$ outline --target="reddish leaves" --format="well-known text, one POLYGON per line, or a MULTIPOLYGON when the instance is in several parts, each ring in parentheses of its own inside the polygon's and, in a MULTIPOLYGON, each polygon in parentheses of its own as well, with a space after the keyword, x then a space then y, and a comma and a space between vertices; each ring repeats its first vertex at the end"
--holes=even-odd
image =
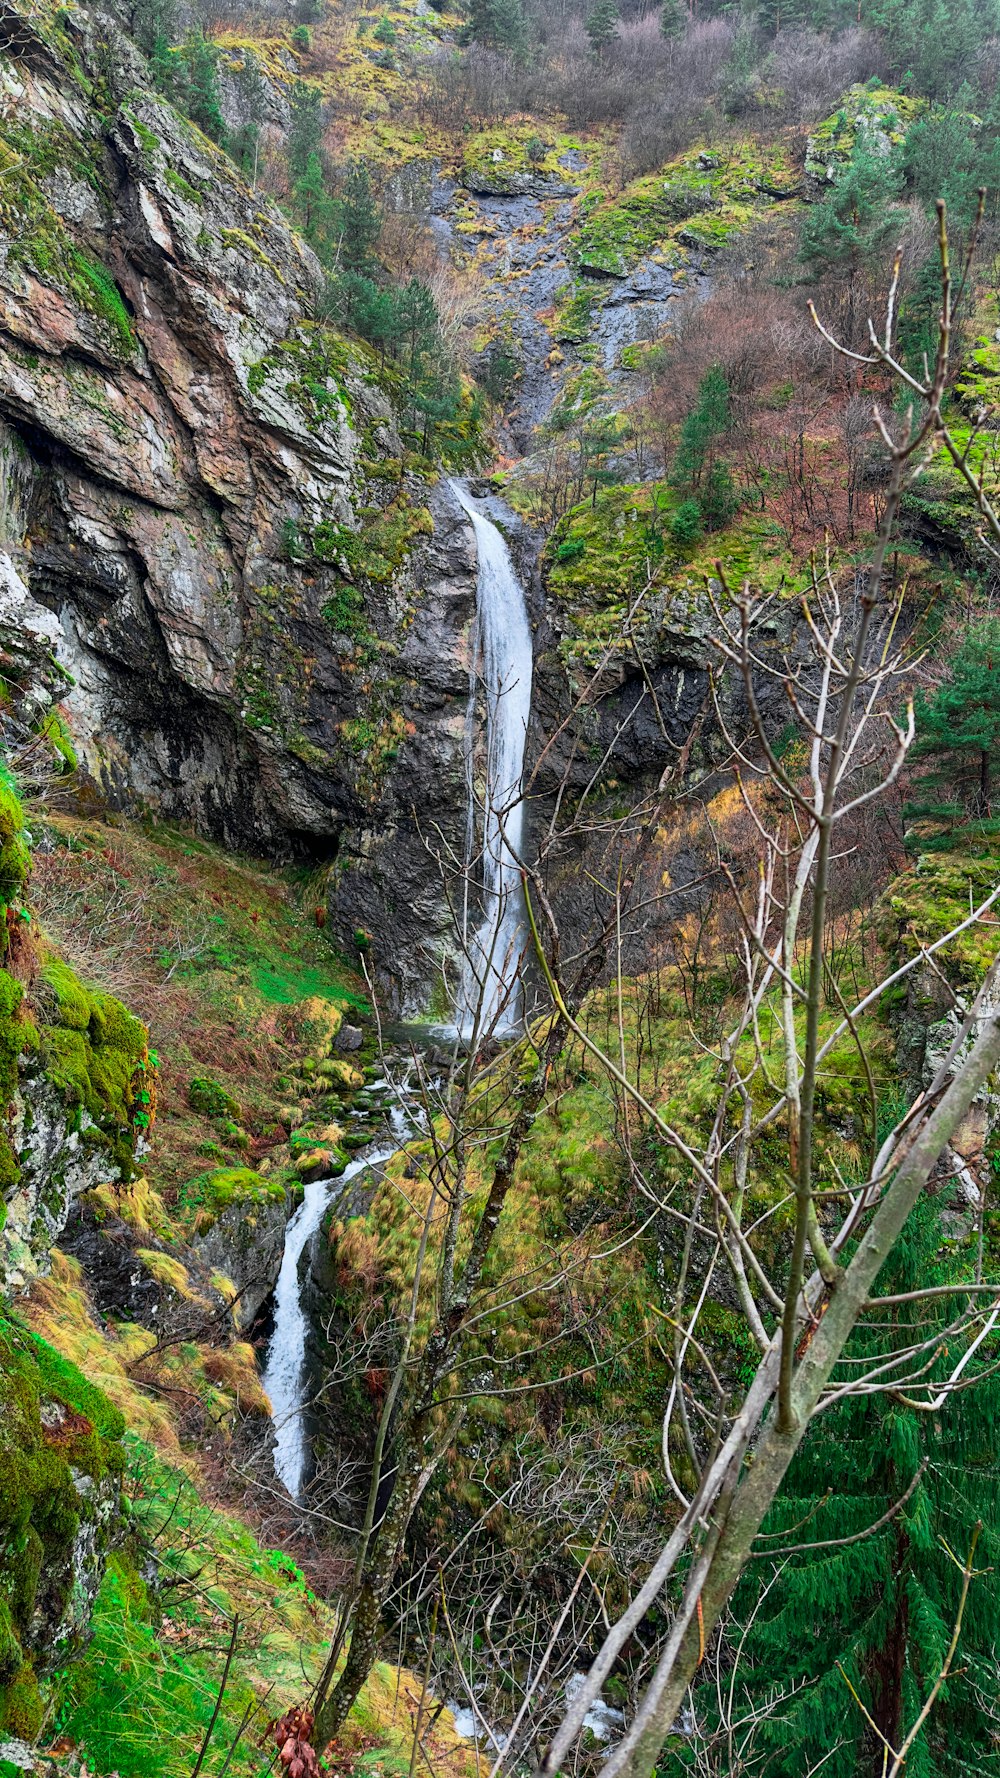
POLYGON ((322 1769, 312 1741, 315 1724, 313 1712, 306 1706, 294 1707, 271 1726, 274 1740, 277 1747, 280 1768, 291 1778, 321 1778, 322 1769))

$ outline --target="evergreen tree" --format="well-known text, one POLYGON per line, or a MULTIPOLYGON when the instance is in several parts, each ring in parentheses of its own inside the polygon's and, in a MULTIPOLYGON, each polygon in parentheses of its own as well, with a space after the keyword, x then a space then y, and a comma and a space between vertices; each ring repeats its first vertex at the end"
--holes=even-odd
POLYGON ((148 56, 153 57, 158 44, 168 47, 174 36, 176 17, 176 0, 139 0, 132 12, 131 28, 133 37, 148 56))
POLYGON ((600 57, 617 37, 619 33, 620 13, 616 0, 598 0, 586 17, 586 30, 594 56, 600 57))
POLYGON ((505 51, 521 62, 527 59, 530 43, 530 32, 523 0, 470 0, 469 34, 474 41, 505 51))
MULTIPOLYGON (((717 455, 717 444, 730 430, 732 422, 729 385, 720 366, 712 366, 700 381, 696 404, 683 423, 671 477, 672 483, 690 496, 687 505, 696 502, 701 519, 708 530, 717 529, 729 522, 739 503, 727 468, 717 455)), ((684 521, 690 531, 690 517, 684 521)))
POLYGON ((330 192, 321 156, 314 152, 309 155, 304 169, 295 182, 293 193, 295 208, 305 235, 323 263, 329 259, 333 251, 339 223, 339 207, 330 192))
POLYGON ((976 213, 980 186, 995 194, 1000 187, 1000 150, 994 130, 975 126, 969 114, 973 108, 973 95, 966 91, 957 96, 958 110, 936 107, 917 119, 908 130, 902 153, 902 168, 915 195, 931 213, 939 197, 947 203, 950 230, 969 227, 976 213))
MULTIPOLYGON (((1000 1599, 1000 1469, 995 1430, 1000 1404, 1000 1382, 986 1375, 974 1388, 952 1396, 938 1414, 923 1413, 889 1392, 847 1399, 815 1420, 761 1533, 761 1560, 751 1565, 734 1596, 735 1642, 745 1631, 735 1683, 737 1712, 770 1708, 753 1741, 754 1769, 782 1778, 822 1771, 824 1778, 880 1778, 883 1752, 848 1688, 848 1679, 883 1735, 898 1748, 938 1675, 956 1618, 962 1577, 948 1550, 964 1561, 976 1521, 983 1521, 973 1581, 963 1620, 959 1659, 906 1763, 907 1778, 998 1778, 1000 1748, 980 1698, 996 1697, 993 1650, 1000 1599), (767 1590, 779 1560, 784 1562, 779 1581, 767 1590), (863 1534, 885 1514, 888 1521, 871 1535, 863 1534), (799 1546, 796 1554, 781 1556, 786 1545, 799 1546)), ((942 1260, 940 1206, 928 1199, 917 1208, 879 1283, 879 1293, 900 1293, 948 1281, 949 1264, 942 1260)), ((943 1308, 933 1303, 897 1305, 855 1332, 846 1356, 872 1367, 916 1340, 930 1339, 956 1313, 959 1297, 943 1308)), ((716 1687, 706 1683, 694 1699, 699 1729, 710 1745, 719 1723, 716 1687)), ((698 1742, 673 1749, 660 1773, 665 1778, 693 1768, 698 1742)), ((927 1379, 946 1376, 955 1364, 956 1343, 943 1338, 927 1379)), ((718 1772, 730 1772, 722 1733, 718 1772)))
POLYGON ((865 0, 861 21, 881 30, 896 80, 902 79, 920 94, 936 100, 952 99, 977 63, 978 56, 1000 29, 1000 7, 997 0, 865 0))
POLYGON ((265 98, 265 87, 259 63, 253 51, 245 52, 243 64, 236 76, 242 122, 230 134, 227 145, 229 153, 243 171, 252 177, 255 173, 259 148, 259 120, 263 113, 265 98))
POLYGON ((662 0, 660 15, 660 29, 664 38, 670 41, 682 35, 687 23, 688 15, 684 0, 662 0))
POLYGON ((909 757, 915 762, 926 759, 928 766, 919 787, 939 801, 912 807, 910 812, 955 817, 967 812, 976 817, 989 817, 993 794, 994 749, 1000 748, 1000 619, 992 618, 969 631, 955 656, 948 678, 932 698, 916 698, 917 739, 909 757))
POLYGON ((186 75, 183 96, 183 103, 189 117, 211 138, 221 145, 224 141, 226 132, 222 111, 217 68, 219 53, 214 43, 207 39, 202 30, 192 30, 185 39, 184 58, 186 75))
POLYGON ((811 206, 802 231, 800 258, 822 269, 841 267, 855 268, 881 252, 895 221, 890 207, 902 188, 902 175, 896 156, 881 151, 881 145, 871 141, 865 131, 859 132, 850 161, 838 172, 833 187, 823 202, 811 206))
POLYGON ((340 197, 341 264, 350 270, 362 272, 370 265, 373 251, 381 230, 382 218, 375 196, 367 163, 361 159, 349 163, 340 197))
POLYGON ((297 79, 292 89, 289 127, 287 139, 287 155, 289 170, 294 183, 305 175, 311 156, 320 156, 322 140, 322 91, 317 87, 297 79))

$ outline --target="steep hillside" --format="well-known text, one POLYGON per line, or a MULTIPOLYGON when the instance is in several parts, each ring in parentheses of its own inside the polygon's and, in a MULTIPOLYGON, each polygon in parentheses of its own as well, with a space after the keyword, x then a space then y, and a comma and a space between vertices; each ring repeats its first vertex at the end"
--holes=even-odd
POLYGON ((929 1161, 916 1213, 860 1295, 826 1380, 818 1433, 788 1405, 844 1302, 844 1278, 996 1010, 997 499, 1000 12, 949 1, 946 22, 865 3, 743 13, 523 0, 406 0, 368 12, 334 1, 0 1, 0 1770, 67 1778, 476 1775, 533 1770, 668 1537, 684 1554, 614 1646, 559 1770, 594 1775, 615 1740, 628 1778, 685 1771, 875 1778, 912 1727, 912 1769, 951 1778, 997 1770, 1000 1466, 990 1425, 1000 1236, 991 1200, 1000 1099, 985 1075, 929 1161), (722 1595, 698 1590, 777 1438, 799 1439, 722 1595), (674 1643, 689 1666, 653 1752, 620 1741, 674 1643), (753 1425, 722 1490, 698 1492, 729 1442, 753 1425), (928 422, 914 474, 899 468, 912 410, 928 422), (963 1654, 925 1728, 956 1623, 963 1654), (942 287, 941 191, 957 275, 942 287))

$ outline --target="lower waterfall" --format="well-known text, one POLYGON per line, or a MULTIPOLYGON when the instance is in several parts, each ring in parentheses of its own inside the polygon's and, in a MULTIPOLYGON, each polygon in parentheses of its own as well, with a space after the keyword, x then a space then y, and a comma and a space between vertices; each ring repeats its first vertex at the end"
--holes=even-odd
MULTIPOLYGON (((519 973, 527 932, 519 870, 523 831, 522 772, 532 688, 532 644, 523 591, 505 541, 497 527, 478 510, 461 482, 451 481, 452 490, 474 526, 478 553, 476 655, 481 657, 486 704, 486 780, 482 822, 483 916, 475 932, 465 932, 466 956, 456 1015, 460 1031, 473 1039, 481 1032, 507 1033, 516 1028, 521 1009, 519 973)), ((477 821, 470 751, 469 788, 469 863, 474 862, 477 821)))
POLYGON ((282 1261, 274 1295, 274 1322, 262 1382, 271 1403, 275 1436, 274 1469, 294 1500, 301 1498, 309 1451, 305 1400, 307 1319, 303 1308, 300 1263, 307 1245, 318 1230, 328 1207, 339 1198, 353 1176, 390 1158, 406 1140, 413 1126, 401 1103, 390 1110, 391 1145, 353 1159, 339 1178, 315 1181, 304 1186, 304 1200, 287 1225, 282 1261))

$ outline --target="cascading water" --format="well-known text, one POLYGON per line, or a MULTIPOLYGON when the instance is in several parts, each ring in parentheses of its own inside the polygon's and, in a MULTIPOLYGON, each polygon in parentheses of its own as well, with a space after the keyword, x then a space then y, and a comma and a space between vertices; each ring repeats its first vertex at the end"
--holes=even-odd
POLYGON ((275 1440, 274 1463, 276 1473, 294 1500, 300 1499, 308 1455, 305 1404, 307 1318, 303 1309, 299 1268, 303 1252, 321 1224, 326 1211, 357 1173, 387 1160, 406 1140, 413 1126, 400 1103, 389 1112, 393 1141, 390 1146, 354 1159, 339 1178, 316 1181, 305 1186, 303 1202, 288 1223, 281 1267, 274 1294, 274 1323, 263 1376, 263 1386, 271 1401, 275 1440))
MULTIPOLYGON (((520 1011, 519 967, 527 936, 519 867, 523 830, 522 773, 532 685, 532 644, 522 588, 501 533, 476 507, 462 484, 452 480, 452 490, 473 524, 477 545, 477 653, 481 653, 486 700, 486 776, 482 839, 483 881, 483 914, 476 932, 466 934, 466 960, 456 1014, 461 1033, 474 1038, 480 1031, 509 1032, 516 1027, 520 1011)), ((470 860, 473 852, 476 822, 472 770, 469 766, 470 860)))

